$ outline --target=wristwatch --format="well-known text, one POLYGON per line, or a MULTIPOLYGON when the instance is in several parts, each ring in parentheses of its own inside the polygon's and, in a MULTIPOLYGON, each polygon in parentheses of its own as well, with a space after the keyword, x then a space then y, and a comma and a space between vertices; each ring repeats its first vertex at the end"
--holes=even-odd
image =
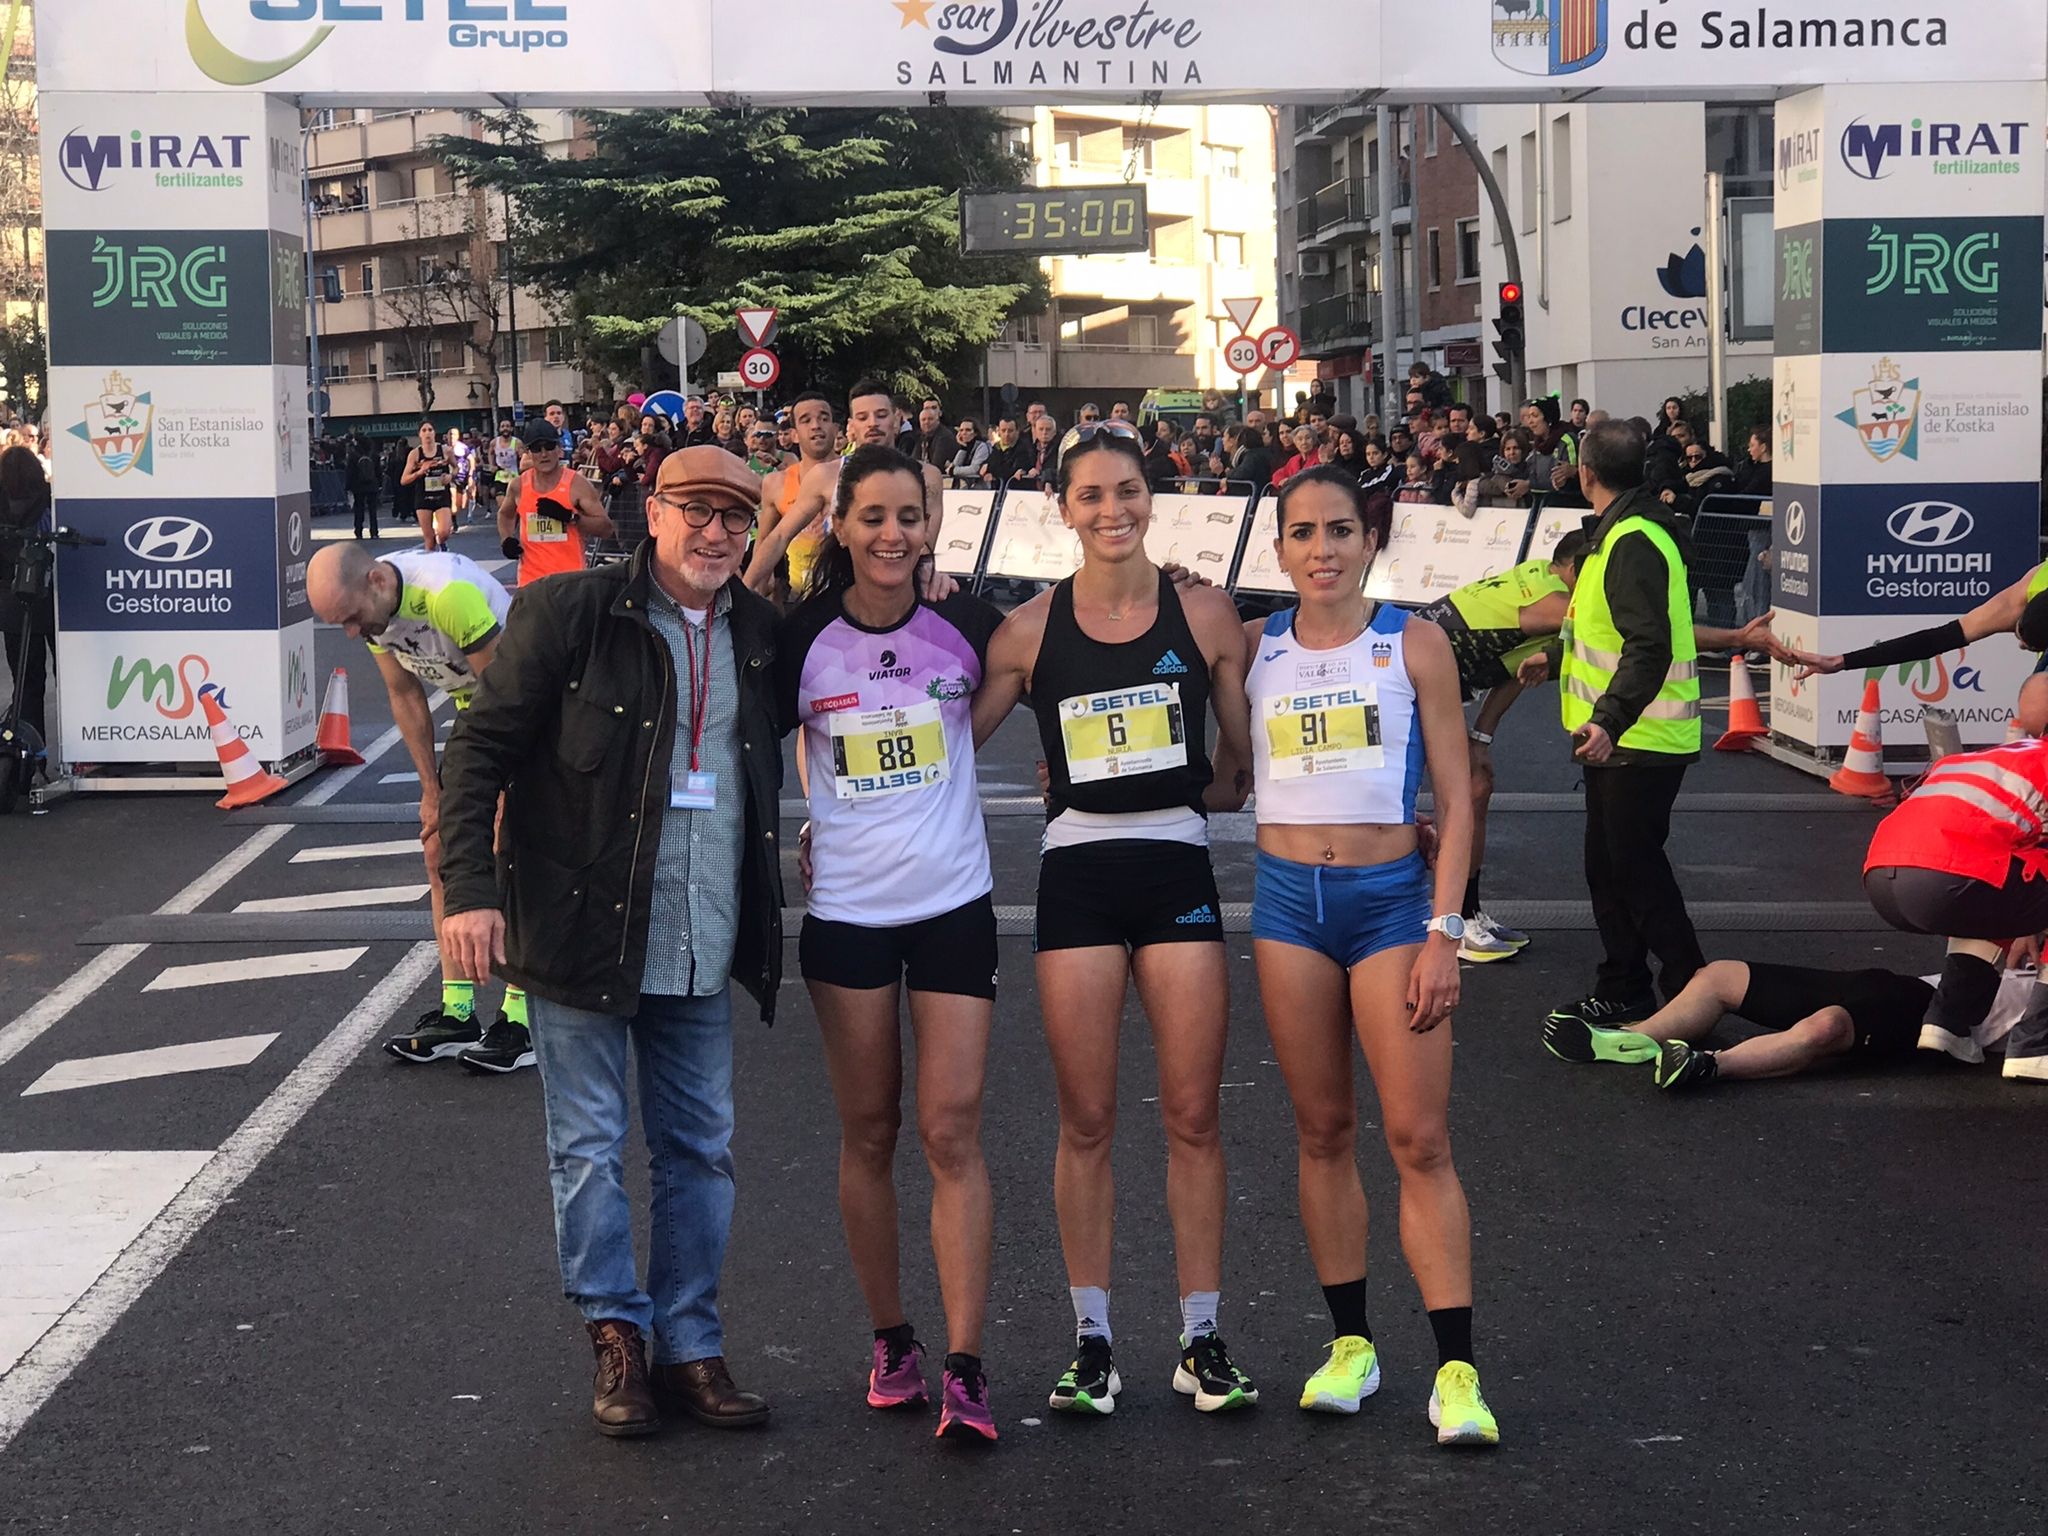
POLYGON ((1475 729, 1468 729, 1468 737, 1470 741, 1477 744, 1490 746, 1494 740, 1493 734, 1475 729))
POLYGON ((1452 914, 1434 917, 1427 925, 1426 931, 1430 933, 1441 933, 1454 942, 1461 942, 1465 934, 1465 922, 1461 915, 1452 914))

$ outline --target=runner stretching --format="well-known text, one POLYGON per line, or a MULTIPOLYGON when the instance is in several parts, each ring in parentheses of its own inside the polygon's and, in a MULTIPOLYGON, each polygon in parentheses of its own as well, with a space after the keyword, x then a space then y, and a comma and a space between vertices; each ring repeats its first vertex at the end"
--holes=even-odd
POLYGON ((1116 1117, 1119 1025, 1132 976, 1153 1028, 1181 1311, 1181 1358, 1172 1383, 1204 1412, 1256 1403, 1257 1388, 1232 1361, 1217 1330, 1227 1182, 1218 1118, 1229 992, 1218 897, 1208 854, 1205 810, 1242 806, 1250 770, 1213 785, 1205 723, 1213 695, 1223 756, 1249 765, 1242 637, 1232 601, 1213 587, 1180 592, 1143 551, 1153 507, 1137 433, 1123 422, 1073 428, 1060 447, 1059 508, 1083 550, 1080 570, 1011 613, 989 646, 988 674, 973 716, 979 744, 1027 694, 1037 718, 1051 788, 1037 903, 1037 980, 1058 1092, 1060 1125, 1054 1192, 1076 1323, 1077 1355, 1049 1397, 1054 1410, 1110 1414, 1122 1385, 1113 1361, 1109 1301, 1114 1205, 1111 1153, 1116 1117))
POLYGON ((1325 1362, 1305 1384, 1299 1402, 1307 1410, 1353 1414, 1381 1380, 1367 1315, 1367 1206, 1357 1167, 1352 1038, 1362 1046, 1400 1182, 1400 1238, 1434 1332, 1440 1362, 1426 1410, 1441 1445, 1497 1444, 1500 1431, 1480 1391, 1472 1342, 1471 1217, 1450 1153, 1448 1119, 1463 891, 1472 827, 1458 667, 1441 628, 1366 598, 1361 586, 1386 534, 1386 504, 1373 517, 1354 475, 1332 466, 1301 472, 1279 494, 1276 539, 1280 563, 1298 594, 1298 606, 1245 624, 1258 849, 1252 932, 1265 1016, 1296 1113, 1301 1216, 1335 1335, 1325 1362), (1414 803, 1426 768, 1440 809, 1434 874, 1420 853, 1414 803))
POLYGON ((399 483, 413 492, 415 513, 426 553, 433 553, 445 547, 453 532, 451 469, 449 458, 432 423, 423 421, 418 430, 418 441, 409 454, 399 483))
POLYGON ((801 751, 809 760, 808 903, 798 960, 819 1020, 840 1123, 839 1201, 849 1252, 875 1330, 866 1401, 876 1408, 922 1407, 928 1399, 920 1344, 902 1306, 894 1162, 904 1083, 898 995, 907 988, 916 1050, 918 1134, 933 1181, 929 1226, 948 1331, 938 1434, 996 1439, 982 1359, 992 1237, 992 1198, 979 1135, 998 964, 989 855, 977 788, 971 709, 999 612, 963 591, 931 604, 918 596, 929 522, 918 464, 890 446, 857 448, 839 479, 837 501, 800 605, 783 621, 776 655, 783 730, 802 729, 801 751))
MULTIPOLYGON (((502 586, 465 556, 448 552, 398 552, 374 560, 359 544, 329 544, 314 555, 308 569, 308 598, 316 616, 367 642, 388 690, 393 717, 419 774, 421 830, 437 944, 441 939, 444 899, 440 868, 439 779, 427 689, 441 689, 464 710, 494 652, 511 599, 502 586)), ((506 1073, 534 1064, 524 991, 507 985, 502 1011, 487 1031, 478 1023, 475 983, 466 979, 442 945, 442 1003, 424 1013, 411 1031, 387 1041, 384 1050, 402 1060, 421 1064, 454 1055, 465 1068, 482 1073, 506 1073)))

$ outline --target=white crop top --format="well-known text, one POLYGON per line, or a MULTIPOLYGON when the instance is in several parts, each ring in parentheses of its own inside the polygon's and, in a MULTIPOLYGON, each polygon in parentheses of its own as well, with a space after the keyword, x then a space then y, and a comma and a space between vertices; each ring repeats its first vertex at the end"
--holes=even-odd
POLYGON ((1399 608, 1383 604, 1358 638, 1334 650, 1312 650, 1301 645, 1293 634, 1294 609, 1276 613, 1269 618, 1248 672, 1247 688, 1252 708, 1256 822, 1266 825, 1397 825, 1413 823, 1424 752, 1414 687, 1406 666, 1404 632, 1409 616, 1399 608))

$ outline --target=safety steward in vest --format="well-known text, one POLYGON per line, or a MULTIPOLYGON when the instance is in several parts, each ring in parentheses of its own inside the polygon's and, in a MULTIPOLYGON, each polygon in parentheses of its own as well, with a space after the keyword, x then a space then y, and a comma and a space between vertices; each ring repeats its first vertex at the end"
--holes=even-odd
MULTIPOLYGON (((1999 950, 2011 939, 2048 930, 2048 856, 2041 843, 2048 818, 2048 742, 2034 735, 1993 749, 1940 758, 1915 790, 1878 826, 1867 854, 1863 884, 1876 912, 1896 929, 1948 937, 1950 946, 1939 986, 1922 1024, 1919 1045, 1975 1064, 1984 1058, 1972 1031, 1988 1016, 2000 986, 1999 950)), ((2048 1081, 2048 986, 2036 982, 2020 1020, 2007 1037, 2004 1076, 2048 1081)), ((2022 728, 2038 734, 2048 722, 2048 676, 2037 674, 2022 688, 2018 707, 2022 728)))
POLYGON ((595 486, 564 464, 562 436, 549 422, 532 424, 525 442, 532 466, 520 475, 498 506, 496 517, 505 557, 519 561, 519 585, 522 590, 548 575, 585 568, 585 539, 608 539, 616 531, 595 486))
POLYGON ((1604 952, 1591 995, 1552 1014, 1607 1028, 1642 1020, 1657 1008, 1647 958, 1657 956, 1664 996, 1675 996, 1705 962, 1665 849, 1672 809, 1687 767, 1701 751, 1700 690, 1687 565, 1677 524, 1642 488, 1646 447, 1642 433, 1626 422, 1606 422, 1588 431, 1581 444, 1580 481, 1594 513, 1561 637, 1560 691, 1562 722, 1586 771, 1585 872, 1604 952))

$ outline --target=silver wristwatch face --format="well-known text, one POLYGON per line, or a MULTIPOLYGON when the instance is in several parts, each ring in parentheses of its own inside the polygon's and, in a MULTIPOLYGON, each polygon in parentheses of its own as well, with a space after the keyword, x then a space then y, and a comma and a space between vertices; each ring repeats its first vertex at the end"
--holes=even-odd
POLYGON ((1461 941, 1465 933, 1465 924, 1462 916, 1453 914, 1434 919, 1429 925, 1430 931, 1442 932, 1445 936, 1455 941, 1461 941))

